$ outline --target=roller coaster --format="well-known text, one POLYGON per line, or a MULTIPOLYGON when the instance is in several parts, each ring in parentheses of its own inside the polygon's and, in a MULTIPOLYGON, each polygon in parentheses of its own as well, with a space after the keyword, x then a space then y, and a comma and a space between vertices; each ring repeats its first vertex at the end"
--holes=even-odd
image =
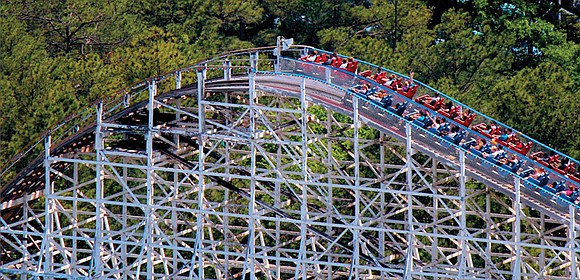
MULTIPOLYGON (((399 91, 385 85, 372 74, 380 67, 360 60, 357 73, 323 64, 298 59, 316 50, 320 54, 332 54, 309 46, 293 46, 287 50, 269 47, 229 52, 159 77, 154 77, 91 105, 54 126, 23 152, 18 154, 0 170, 0 278, 30 278, 67 279, 396 279, 576 279, 578 274, 577 194, 562 191, 580 189, 577 160, 554 150, 418 81, 413 91, 399 91), (428 112, 458 129, 452 136, 407 116, 416 111, 428 112), (473 145, 482 138, 500 145, 506 157, 517 159, 517 164, 506 164, 473 145), (467 119, 452 115, 439 104, 424 101, 436 95, 471 113, 467 119), (490 124, 513 131, 510 139, 497 139, 486 127, 490 124), (353 89, 362 84, 372 91, 361 93, 353 89), (542 176, 533 176, 534 170, 543 169, 542 176)), ((380 66, 381 71, 403 76, 380 66)))

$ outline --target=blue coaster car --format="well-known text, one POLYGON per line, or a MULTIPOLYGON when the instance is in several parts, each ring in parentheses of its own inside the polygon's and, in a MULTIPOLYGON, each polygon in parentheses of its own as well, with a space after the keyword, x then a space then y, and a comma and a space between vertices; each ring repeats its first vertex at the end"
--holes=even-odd
POLYGON ((477 156, 482 157, 483 157, 483 155, 481 151, 473 148, 469 150, 471 151, 471 153, 477 156))
POLYGON ((428 129, 428 131, 438 136, 442 135, 441 134, 440 130, 439 130, 435 128, 432 127, 428 129))
POLYGON ((404 112, 405 111, 408 104, 408 102, 403 102, 405 103, 398 103, 393 107, 389 107, 386 109, 393 113, 397 115, 402 116, 404 112))
POLYGON ((550 192, 551 193, 555 194, 558 192, 555 189, 548 185, 544 185, 546 186, 543 186, 543 190, 544 189, 550 192))
POLYGON ((541 187, 545 186, 548 183, 549 179, 549 174, 545 174, 540 176, 536 179, 532 177, 527 178, 528 181, 541 187))
POLYGON ((368 99, 368 97, 362 93, 354 93, 355 95, 356 96, 363 99, 368 99))
POLYGON ((465 131, 461 131, 452 136, 447 135, 443 136, 443 138, 455 144, 455 145, 459 145, 459 144, 465 135, 465 131))
POLYGON ((557 203, 565 207, 569 205, 566 201, 572 203, 574 203, 575 199, 565 194, 560 194, 557 198, 557 203))
POLYGON ((565 183, 565 181, 557 181, 559 182, 555 182, 553 187, 555 191, 556 192, 560 192, 565 190, 568 189, 568 188, 565 183))
POLYGON ((393 101, 392 99, 393 97, 392 95, 388 95, 384 97, 383 97, 380 102, 384 108, 387 108, 391 106, 393 101))
POLYGON ((517 164, 509 163, 501 166, 501 167, 513 173, 517 173, 517 171, 521 168, 522 164, 521 160, 520 162, 516 163, 517 164))
POLYGON ((417 119, 413 120, 413 123, 423 128, 426 128, 432 125, 432 121, 428 118, 426 117, 422 119, 424 120, 417 119))
POLYGON ((528 168, 519 173, 519 177, 520 176, 524 178, 525 178, 529 176, 534 172, 534 168, 530 167, 528 167, 528 168))
POLYGON ((485 159, 496 165, 501 166, 504 164, 502 162, 501 164, 501 159, 508 157, 506 152, 501 152, 501 153, 494 157, 492 157, 488 155, 485 159))
POLYGON ((472 138, 471 139, 465 142, 460 144, 461 147, 467 150, 471 149, 472 146, 476 145, 476 139, 472 138))
POLYGON ((576 204, 576 201, 580 195, 579 191, 577 190, 573 192, 571 196, 569 196, 565 194, 560 194, 558 197, 557 202, 562 205, 564 206, 568 206, 569 204, 564 201, 566 201, 573 204, 576 204))
POLYGON ((477 150, 473 148, 472 147, 471 151, 473 154, 483 158, 483 154, 484 152, 489 154, 490 152, 491 154, 491 149, 492 145, 490 144, 486 144, 479 150, 477 150))

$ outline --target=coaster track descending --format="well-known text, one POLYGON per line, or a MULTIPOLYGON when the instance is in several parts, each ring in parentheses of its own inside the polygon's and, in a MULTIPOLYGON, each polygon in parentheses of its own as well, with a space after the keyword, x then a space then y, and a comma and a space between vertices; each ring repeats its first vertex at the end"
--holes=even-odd
MULTIPOLYGON (((295 59, 315 49, 305 46, 296 46, 274 57, 271 47, 231 52, 160 77, 152 78, 120 94, 118 99, 101 100, 48 131, 28 151, 18 155, 0 171, 0 275, 2 279, 46 277, 58 279, 77 278, 262 279, 576 279, 578 274, 577 209, 574 199, 555 192, 557 182, 573 188, 580 187, 574 170, 564 171, 542 161, 537 155, 551 153, 579 166, 577 161, 521 134, 517 137, 531 144, 525 152, 506 144, 505 150, 523 163, 512 169, 483 156, 467 144, 473 138, 487 137, 480 128, 453 118, 403 92, 395 92, 364 74, 378 67, 359 60, 360 75, 328 66, 295 59), (414 110, 427 110, 460 128, 460 137, 443 137, 402 116, 414 110), (390 104, 350 90, 361 83, 390 95, 390 104), (534 180, 525 170, 541 167, 549 171, 544 180, 534 180), (398 111, 394 104, 405 104, 398 111)), ((476 113, 475 122, 490 123, 491 119, 441 93, 437 94, 476 113)), ((436 91, 418 81, 417 95, 432 95, 436 91)))

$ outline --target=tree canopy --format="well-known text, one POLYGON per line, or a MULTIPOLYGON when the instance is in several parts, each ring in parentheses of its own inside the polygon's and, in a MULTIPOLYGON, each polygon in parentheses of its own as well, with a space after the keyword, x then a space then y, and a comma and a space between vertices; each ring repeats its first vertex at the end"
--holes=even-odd
POLYGON ((418 79, 489 115, 502 121, 542 142, 578 158, 580 154, 579 117, 580 97, 580 27, 577 16, 558 16, 559 7, 549 1, 516 0, 508 2, 495 0, 464 0, 447 3, 423 0, 345 0, 296 1, 274 0, 177 0, 157 1, 147 0, 127 1, 56 0, 38 1, 13 0, 4 2, 0 7, 0 120, 0 162, 5 162, 51 124, 96 99, 151 76, 189 65, 198 60, 226 50, 274 44, 276 36, 294 37, 297 43, 312 45, 354 56, 400 72, 414 71, 418 79))

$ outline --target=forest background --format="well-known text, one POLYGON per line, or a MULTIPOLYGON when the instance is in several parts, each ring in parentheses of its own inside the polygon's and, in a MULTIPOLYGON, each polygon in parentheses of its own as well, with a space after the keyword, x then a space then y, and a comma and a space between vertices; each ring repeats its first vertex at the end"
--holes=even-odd
POLYGON ((572 6, 566 10, 549 1, 513 0, 459 0, 455 1, 415 0, 194 0, 124 0, 108 1, 86 0, 0 0, 0 166, 5 163, 51 125, 99 98, 104 97, 144 79, 186 66, 224 51, 274 44, 276 36, 293 37, 296 43, 309 45, 351 56, 404 73, 413 70, 417 79, 538 140, 578 159, 580 154, 580 24, 572 6))

